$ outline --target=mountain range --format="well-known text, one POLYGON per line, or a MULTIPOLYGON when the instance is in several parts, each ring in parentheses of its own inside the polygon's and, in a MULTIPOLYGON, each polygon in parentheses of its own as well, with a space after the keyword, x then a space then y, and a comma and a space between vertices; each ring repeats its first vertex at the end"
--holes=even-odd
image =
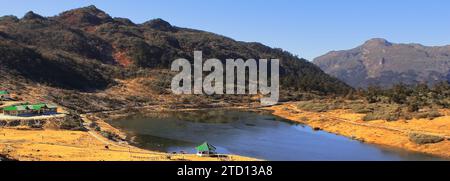
POLYGON ((431 84, 443 81, 450 81, 450 46, 426 46, 418 44, 402 44, 392 43, 384 39, 376 38, 367 41, 362 45, 349 50, 337 51, 333 51, 314 59, 313 63, 318 66, 327 73, 335 77, 356 88, 364 88, 370 85, 376 85, 386 88, 398 83, 411 84, 426 83, 431 84))
MULTIPOLYGON (((178 58, 193 60, 193 51, 198 50, 203 51, 203 59, 217 58, 223 61, 228 58, 258 59, 263 58, 268 59, 275 58, 280 59, 280 77, 281 89, 327 95, 332 94, 343 94, 352 89, 348 85, 326 74, 318 67, 306 60, 293 55, 281 49, 268 47, 260 43, 237 41, 224 36, 204 31, 174 26, 161 19, 154 19, 143 23, 137 24, 128 19, 113 17, 94 6, 89 6, 63 12, 58 15, 50 17, 45 17, 30 11, 21 18, 13 16, 4 16, 0 18, 0 72, 2 76, 0 82, 2 86, 25 96, 31 94, 55 101, 68 107, 71 103, 66 100, 83 99, 93 95, 92 99, 103 100, 105 108, 110 103, 137 102, 128 100, 141 96, 139 100, 144 100, 142 92, 152 92, 151 88, 163 86, 167 90, 167 81, 170 81, 170 65, 172 61, 178 58), (144 89, 138 91, 136 87, 144 89), (66 97, 63 101, 61 97, 66 97)), ((84 101, 81 105, 86 105, 89 101, 84 101)))

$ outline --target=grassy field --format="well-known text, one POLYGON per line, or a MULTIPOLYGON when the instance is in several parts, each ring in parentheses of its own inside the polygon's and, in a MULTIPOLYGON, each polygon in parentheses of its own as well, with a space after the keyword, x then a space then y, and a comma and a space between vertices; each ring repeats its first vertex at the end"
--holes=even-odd
POLYGON ((180 160, 203 161, 230 161, 255 160, 255 159, 232 155, 222 158, 199 157, 192 154, 173 154, 151 151, 138 148, 129 145, 125 143, 120 143, 109 140, 94 132, 59 130, 30 130, 10 129, 2 128, 0 131, 0 155, 6 155, 8 158, 22 161, 175 161, 180 160))

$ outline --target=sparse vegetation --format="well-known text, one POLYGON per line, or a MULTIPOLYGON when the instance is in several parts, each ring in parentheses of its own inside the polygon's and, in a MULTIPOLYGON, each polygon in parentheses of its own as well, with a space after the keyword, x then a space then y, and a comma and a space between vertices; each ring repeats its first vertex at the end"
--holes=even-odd
MULTIPOLYGON (((144 104, 153 101, 140 95, 131 94, 126 97, 116 99, 114 95, 95 96, 86 93, 104 93, 109 87, 120 86, 120 82, 136 78, 147 79, 140 83, 145 85, 156 94, 167 94, 170 83, 171 75, 167 73, 173 60, 180 58, 192 59, 193 50, 203 50, 203 59, 216 58, 223 60, 230 58, 254 59, 265 58, 280 58, 280 77, 281 91, 280 100, 307 100, 322 95, 346 94, 352 89, 340 81, 326 74, 311 63, 288 52, 278 48, 271 48, 259 43, 249 43, 237 41, 212 33, 173 26, 161 19, 153 20, 137 25, 126 19, 120 18, 112 18, 106 13, 94 7, 86 7, 68 11, 51 18, 43 17, 31 12, 22 18, 6 17, 0 19, 0 24, 3 28, 0 34, 0 73, 8 80, 14 80, 14 85, 21 84, 26 88, 39 85, 53 89, 48 94, 50 100, 71 110, 75 110, 79 113, 102 109, 122 107, 137 102, 144 104), (151 72, 155 69, 165 70, 166 73, 151 72), (94 105, 91 100, 96 100, 94 105)), ((250 98, 240 99, 240 97, 212 96, 208 101, 251 102, 250 98)), ((19 92, 24 90, 18 87, 13 90, 19 92)), ((185 100, 190 103, 197 100, 185 100)), ((206 100, 204 96, 199 100, 206 100)))
POLYGON ((103 137, 110 139, 108 140, 116 141, 120 141, 122 140, 120 136, 114 133, 107 131, 102 131, 100 132, 102 136, 105 136, 103 137))
POLYGON ((345 109, 350 110, 355 113, 364 114, 363 121, 381 120, 394 121, 401 119, 408 120, 415 118, 418 119, 427 119, 431 120, 438 117, 443 116, 439 111, 440 108, 448 108, 444 105, 449 104, 445 101, 450 98, 450 94, 447 88, 450 88, 448 84, 444 83, 440 83, 431 88, 423 84, 415 86, 407 86, 402 84, 395 86, 391 89, 385 90, 375 86, 365 90, 359 90, 353 95, 360 98, 359 99, 349 100, 345 98, 325 99, 316 99, 308 101, 302 101, 297 104, 298 108, 306 111, 319 112, 324 112, 339 109, 345 109), (361 100, 363 98, 366 100, 361 100))
POLYGON ((99 123, 97 123, 94 121, 90 123, 89 126, 89 127, 94 129, 96 131, 101 131, 101 127, 97 124, 99 123))
POLYGON ((70 130, 87 131, 87 129, 83 127, 82 122, 82 120, 80 116, 79 115, 75 115, 71 114, 73 115, 68 115, 61 120, 59 126, 61 129, 70 130))
POLYGON ((445 140, 445 138, 440 136, 432 135, 423 134, 419 133, 410 133, 409 136, 410 141, 411 141, 417 144, 429 144, 438 143, 445 140))

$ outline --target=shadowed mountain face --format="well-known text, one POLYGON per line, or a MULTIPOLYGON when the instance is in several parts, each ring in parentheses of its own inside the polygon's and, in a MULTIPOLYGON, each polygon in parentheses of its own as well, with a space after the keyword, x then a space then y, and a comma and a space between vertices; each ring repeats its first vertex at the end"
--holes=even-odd
POLYGON ((279 58, 281 63, 280 72, 281 86, 294 90, 316 92, 325 94, 332 93, 344 93, 350 89, 347 85, 334 78, 330 77, 316 66, 285 51, 268 47, 259 43, 239 42, 223 36, 207 32, 173 26, 169 23, 161 19, 154 19, 141 24, 136 24, 125 18, 114 18, 93 6, 86 7, 67 11, 53 17, 43 17, 32 12, 27 13, 22 19, 12 16, 5 16, 0 18, 0 70, 3 75, 8 75, 12 78, 19 76, 24 79, 66 89, 87 90, 93 90, 104 89, 111 85, 128 74, 132 74, 145 69, 160 68, 165 69, 169 68, 172 61, 178 58, 185 58, 192 60, 193 50, 202 50, 204 59, 217 58, 223 60, 230 58, 256 59, 263 58, 279 58))
POLYGON ((436 47, 429 47, 417 44, 395 44, 383 39, 373 39, 368 41, 364 44, 354 49, 342 51, 332 51, 312 61, 327 73, 341 80, 354 87, 366 87, 372 84, 387 87, 397 83, 415 84, 423 82, 431 84, 441 81, 450 80, 450 46, 436 47))

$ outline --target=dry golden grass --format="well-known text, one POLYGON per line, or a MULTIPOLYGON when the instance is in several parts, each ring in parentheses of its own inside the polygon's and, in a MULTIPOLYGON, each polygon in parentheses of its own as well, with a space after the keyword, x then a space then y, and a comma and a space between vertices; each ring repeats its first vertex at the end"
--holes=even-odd
MULTIPOLYGON (((199 157, 192 154, 170 154, 145 150, 131 146, 127 144, 121 144, 114 142, 108 140, 95 133, 90 132, 55 130, 28 130, 6 129, 0 129, 0 154, 5 155, 13 159, 29 161, 167 161, 180 160, 203 161, 221 161, 217 158, 199 157)), ((223 159, 236 161, 245 160, 255 160, 255 159, 239 156, 231 155, 227 158, 223 159)))

